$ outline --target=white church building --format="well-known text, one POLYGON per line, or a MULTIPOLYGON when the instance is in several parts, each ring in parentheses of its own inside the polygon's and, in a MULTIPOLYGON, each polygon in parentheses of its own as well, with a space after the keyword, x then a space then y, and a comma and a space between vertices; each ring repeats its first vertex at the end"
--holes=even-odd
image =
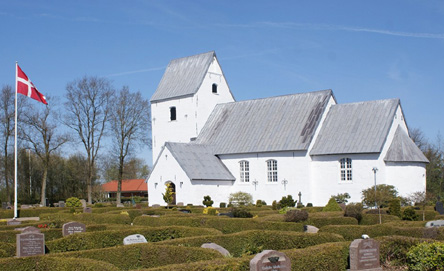
POLYGON ((229 194, 240 191, 250 193, 254 200, 263 200, 268 204, 289 194, 296 200, 300 192, 303 204, 311 203, 315 206, 324 206, 332 195, 348 192, 351 197, 350 202, 361 202, 361 190, 374 186, 374 183, 394 185, 402 197, 418 191, 425 191, 427 159, 411 139, 399 99, 394 99, 338 104, 332 91, 325 90, 237 102, 233 97, 215 53, 209 52, 171 61, 151 99, 152 141, 154 166, 148 180, 149 205, 165 205, 162 194, 167 184, 171 184, 175 193, 175 203, 202 205, 203 197, 209 194, 217 207, 222 202, 228 203, 229 194))

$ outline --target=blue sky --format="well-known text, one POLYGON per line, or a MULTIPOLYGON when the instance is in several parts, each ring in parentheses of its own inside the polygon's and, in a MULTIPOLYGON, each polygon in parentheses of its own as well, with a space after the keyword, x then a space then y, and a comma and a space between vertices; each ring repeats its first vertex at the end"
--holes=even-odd
MULTIPOLYGON (((141 91, 148 100, 153 94, 169 61, 172 59, 215 50, 232 92, 237 100, 242 100, 326 89, 332 89, 339 103, 344 103, 391 98, 400 98, 409 128, 421 128, 429 140, 434 141, 439 132, 444 133, 444 1, 220 1, 168 1, 135 0, 131 1, 104 0, 96 1, 14 1, 0 0, 0 85, 14 85, 16 60, 41 92, 48 96, 64 96, 66 83, 86 75, 109 77, 117 88, 127 85, 132 91, 141 91)), ((142 157, 152 164, 150 151, 146 148, 142 157)))

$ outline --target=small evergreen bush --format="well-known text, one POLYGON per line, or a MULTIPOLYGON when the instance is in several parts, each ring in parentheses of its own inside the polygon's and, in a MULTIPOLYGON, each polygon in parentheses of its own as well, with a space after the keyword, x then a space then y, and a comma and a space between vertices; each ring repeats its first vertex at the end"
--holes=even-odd
POLYGON ((353 217, 357 219, 359 224, 363 217, 362 215, 363 207, 361 203, 351 203, 347 205, 346 206, 344 216, 349 217, 353 217))
POLYGON ((204 195, 204 199, 202 203, 207 207, 211 207, 212 206, 214 202, 209 195, 205 196, 204 195))
POLYGON ((323 212, 338 211, 342 211, 342 209, 337 202, 334 197, 332 197, 327 204, 322 210, 323 212))
POLYGON ((402 214, 402 220, 406 220, 413 221, 417 220, 419 216, 416 213, 415 209, 412 207, 410 206, 405 208, 402 214))
POLYGON ((415 246, 410 249, 407 254, 407 259, 409 270, 427 271, 438 270, 444 270, 444 243, 440 242, 436 242, 432 243, 422 243, 415 246))
POLYGON ((305 207, 313 207, 313 204, 311 203, 307 203, 307 206, 305 207))
POLYGON ((293 196, 289 195, 286 197, 282 197, 282 198, 279 203, 281 208, 288 207, 294 207, 296 203, 292 197, 293 196))
POLYGON ((284 221, 287 222, 299 222, 307 220, 309 215, 308 214, 305 210, 289 210, 285 215, 284 217, 284 221))
POLYGON ((235 218, 252 218, 253 216, 253 214, 246 209, 244 208, 232 208, 231 212, 235 218))
POLYGON ((66 200, 66 205, 64 206, 69 207, 81 207, 82 205, 81 201, 76 197, 71 197, 67 199, 66 200))
POLYGON ((221 202, 219 205, 220 208, 226 208, 226 203, 225 202, 221 202))
POLYGON ((396 198, 389 201, 389 211, 390 215, 392 215, 396 216, 401 217, 401 200, 398 198, 396 198))
POLYGON ((280 205, 278 204, 276 200, 275 199, 272 203, 272 210, 276 210, 280 209, 280 205))

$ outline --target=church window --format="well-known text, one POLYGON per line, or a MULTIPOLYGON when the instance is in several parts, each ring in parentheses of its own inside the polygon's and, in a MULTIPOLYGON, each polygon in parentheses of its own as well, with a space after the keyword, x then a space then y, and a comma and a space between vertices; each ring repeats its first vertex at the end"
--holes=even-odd
POLYGON ((340 160, 340 167, 341 181, 352 181, 352 159, 348 158, 343 158, 341 159, 340 160))
POLYGON ((172 121, 176 120, 176 107, 170 107, 170 120, 172 121))
POLYGON ((218 85, 215 83, 213 83, 212 86, 212 93, 217 94, 217 89, 218 85))
POLYGON ((249 182, 249 162, 247 161, 240 161, 240 181, 243 182, 249 182))
POLYGON ((268 160, 267 163, 267 168, 268 182, 276 182, 278 181, 277 170, 277 161, 275 160, 268 160))

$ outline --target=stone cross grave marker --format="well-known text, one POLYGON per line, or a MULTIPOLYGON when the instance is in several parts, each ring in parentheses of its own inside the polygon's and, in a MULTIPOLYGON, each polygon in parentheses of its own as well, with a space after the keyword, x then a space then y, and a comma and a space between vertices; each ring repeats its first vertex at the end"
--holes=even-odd
POLYGON ((200 246, 203 248, 212 249, 217 251, 223 255, 224 256, 228 256, 230 255, 229 251, 224 248, 221 246, 215 243, 205 243, 200 246))
POLYGON ((16 251, 17 257, 22 257, 38 255, 45 255, 45 239, 43 233, 29 232, 27 233, 16 234, 16 251))
POLYGON ((62 229, 63 236, 72 235, 70 234, 86 232, 86 225, 82 223, 73 221, 74 222, 70 222, 63 224, 62 229))
POLYGON ((267 271, 271 270, 276 271, 291 271, 291 260, 284 253, 272 250, 265 250, 255 256, 250 262, 250 271, 262 271, 267 270, 267 271))
POLYGON ((124 238, 123 243, 125 245, 135 244, 140 243, 147 243, 147 241, 145 237, 143 235, 139 234, 133 234, 135 235, 131 235, 124 238))
POLYGON ((360 270, 377 271, 382 271, 380 264, 379 246, 379 242, 373 239, 355 239, 351 244, 349 249, 350 261, 350 271, 360 270))

